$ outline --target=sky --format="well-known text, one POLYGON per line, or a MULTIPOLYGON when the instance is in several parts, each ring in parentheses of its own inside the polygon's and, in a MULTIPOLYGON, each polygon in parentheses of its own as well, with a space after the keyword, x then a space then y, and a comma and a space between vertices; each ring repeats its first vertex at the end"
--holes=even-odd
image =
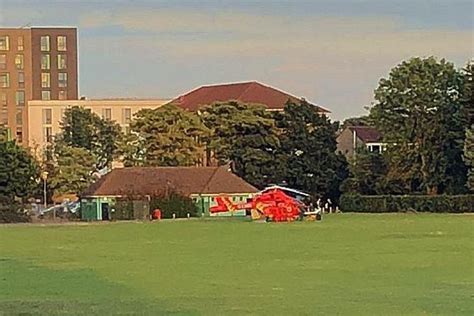
POLYGON ((255 80, 308 100, 332 111, 331 117, 336 120, 366 114, 366 109, 373 101, 373 92, 381 78, 387 77, 390 70, 402 61, 414 56, 434 56, 447 59, 462 68, 474 55, 474 1, 454 0, 366 0, 260 1, 155 1, 147 0, 47 1, 0 0, 0 27, 41 26, 74 26, 78 28, 79 40, 79 94, 91 98, 130 97, 147 98, 174 98, 202 85, 255 80))

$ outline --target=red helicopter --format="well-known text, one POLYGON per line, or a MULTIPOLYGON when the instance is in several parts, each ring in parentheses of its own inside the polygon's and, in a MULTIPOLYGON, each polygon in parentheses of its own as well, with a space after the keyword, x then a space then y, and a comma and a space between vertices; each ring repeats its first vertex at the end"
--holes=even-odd
POLYGON ((302 200, 311 198, 308 194, 297 190, 279 186, 271 186, 259 192, 245 203, 233 203, 230 196, 225 195, 219 196, 215 198, 217 205, 210 207, 210 213, 233 212, 240 210, 245 210, 250 211, 252 219, 264 219, 267 221, 280 222, 301 220, 305 219, 312 220, 321 220, 321 212, 312 210, 310 206, 306 205, 302 200))

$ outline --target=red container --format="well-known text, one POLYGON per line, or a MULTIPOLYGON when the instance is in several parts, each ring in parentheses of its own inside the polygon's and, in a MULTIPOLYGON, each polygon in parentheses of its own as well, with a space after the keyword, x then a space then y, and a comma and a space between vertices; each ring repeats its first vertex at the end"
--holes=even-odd
POLYGON ((152 213, 152 218, 156 220, 160 220, 161 218, 161 210, 159 209, 155 209, 152 213))

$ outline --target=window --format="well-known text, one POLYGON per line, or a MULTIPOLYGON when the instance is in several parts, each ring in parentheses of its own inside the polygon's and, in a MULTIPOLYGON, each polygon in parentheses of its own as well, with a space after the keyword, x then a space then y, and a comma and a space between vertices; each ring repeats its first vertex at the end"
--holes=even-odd
POLYGON ((24 58, 23 54, 17 54, 15 58, 15 63, 16 69, 22 70, 23 68, 24 70, 24 58))
POLYGON ((22 127, 17 127, 16 132, 16 140, 18 143, 22 143, 23 139, 22 127))
POLYGON ((52 127, 44 127, 43 130, 43 140, 45 143, 49 143, 52 142, 52 127))
POLYGON ((6 56, 5 54, 1 54, 0 57, 0 69, 4 70, 5 68, 6 70, 6 56))
POLYGON ((23 123, 23 113, 20 109, 18 112, 17 110, 16 117, 16 124, 17 126, 21 126, 23 123))
POLYGON ((52 123, 52 110, 50 109, 43 109, 42 112, 43 124, 46 125, 51 125, 52 123))
POLYGON ((58 99, 61 100, 66 100, 67 98, 67 91, 62 90, 60 91, 59 92, 58 99))
POLYGON ((41 87, 46 88, 50 88, 50 74, 48 73, 42 73, 41 76, 41 87))
POLYGON ((131 134, 131 130, 130 126, 126 125, 128 126, 124 126, 123 125, 122 130, 125 135, 127 135, 131 134))
POLYGON ((3 73, 1 74, 0 75, 0 88, 9 88, 10 86, 10 78, 9 73, 3 73))
POLYGON ((18 36, 17 43, 17 50, 19 51, 23 51, 24 49, 24 45, 23 38, 21 35, 19 38, 18 36))
POLYGON ((9 50, 9 36, 0 36, 0 50, 7 51, 9 50))
POLYGON ((8 109, 6 107, 2 107, 0 114, 0 123, 5 124, 3 125, 8 125, 8 109))
POLYGON ((16 106, 24 106, 25 104, 25 92, 23 91, 16 91, 16 106))
POLYGON ((131 121, 131 109, 129 108, 125 108, 124 110, 123 108, 123 112, 122 123, 125 124, 129 124, 131 121))
POLYGON ((67 73, 58 73, 58 86, 61 87, 67 87, 67 73))
POLYGON ((111 109, 109 108, 105 108, 107 109, 103 109, 102 117, 107 120, 111 120, 111 109))
POLYGON ((1 92, 0 95, 0 104, 2 107, 6 107, 8 103, 7 100, 7 96, 6 92, 1 92))
POLYGON ((48 36, 41 36, 40 43, 40 45, 41 51, 50 51, 50 37, 48 36))
POLYGON ((67 64, 66 60, 67 55, 63 54, 58 54, 57 59, 57 68, 60 70, 66 69, 67 68, 67 64))
POLYGON ((41 69, 44 70, 49 70, 50 68, 50 55, 48 54, 42 54, 41 59, 41 69))
POLYGON ((24 72, 19 72, 18 75, 18 87, 20 88, 24 88, 25 82, 24 72))
POLYGON ((60 51, 66 51, 66 36, 57 36, 57 50, 60 51))
POLYGON ((45 91, 47 90, 41 92, 41 100, 51 100, 51 92, 49 91, 45 91))

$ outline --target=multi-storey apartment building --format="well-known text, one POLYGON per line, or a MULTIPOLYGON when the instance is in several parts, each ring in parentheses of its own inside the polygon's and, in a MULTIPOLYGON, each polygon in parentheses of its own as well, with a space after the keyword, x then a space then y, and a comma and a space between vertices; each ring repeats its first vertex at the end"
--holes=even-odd
POLYGON ((61 123, 64 112, 68 107, 78 106, 87 109, 105 119, 117 122, 126 133, 129 128, 129 125, 135 113, 142 109, 153 109, 161 106, 169 102, 169 99, 151 99, 147 100, 141 99, 99 99, 95 100, 57 100, 43 101, 39 100, 29 101, 28 106, 28 124, 29 136, 24 144, 32 148, 39 159, 45 146, 52 141, 55 135, 61 131, 61 123))
POLYGON ((26 141, 29 137, 28 125, 30 118, 27 113, 28 100, 73 100, 78 98, 77 61, 77 28, 0 28, 0 124, 7 126, 12 136, 19 143, 26 145, 26 141))

